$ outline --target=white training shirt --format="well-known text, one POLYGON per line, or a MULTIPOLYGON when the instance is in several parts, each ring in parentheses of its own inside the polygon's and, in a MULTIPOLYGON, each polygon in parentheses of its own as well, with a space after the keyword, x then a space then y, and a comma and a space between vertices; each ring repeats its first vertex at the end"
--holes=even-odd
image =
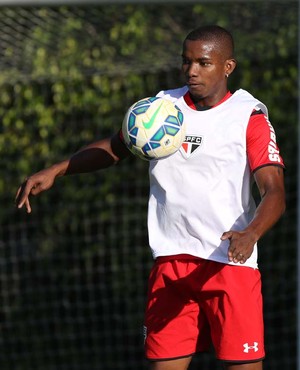
MULTIPOLYGON (((182 110, 187 127, 185 141, 180 150, 174 154, 164 159, 150 161, 149 173, 150 179, 150 193, 148 215, 149 242, 154 257, 186 254, 223 263, 230 263, 227 256, 229 241, 220 241, 223 232, 231 230, 243 230, 253 218, 256 206, 251 194, 251 188, 253 181, 247 158, 246 147, 246 131, 250 116, 254 108, 258 107, 267 115, 267 107, 244 90, 240 89, 224 102, 211 109, 203 111, 196 111, 188 106, 183 97, 187 91, 186 87, 161 92, 157 95, 172 100, 182 110)), ((240 266, 249 266, 257 269, 257 244, 252 254, 245 264, 234 264, 240 266)))

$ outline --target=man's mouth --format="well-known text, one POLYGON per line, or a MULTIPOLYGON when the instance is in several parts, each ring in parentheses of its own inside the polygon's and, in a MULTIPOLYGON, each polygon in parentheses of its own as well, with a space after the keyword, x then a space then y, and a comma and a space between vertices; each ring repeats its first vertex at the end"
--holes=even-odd
POLYGON ((193 81, 187 81, 187 85, 190 87, 197 87, 203 84, 201 84, 201 83, 193 81))

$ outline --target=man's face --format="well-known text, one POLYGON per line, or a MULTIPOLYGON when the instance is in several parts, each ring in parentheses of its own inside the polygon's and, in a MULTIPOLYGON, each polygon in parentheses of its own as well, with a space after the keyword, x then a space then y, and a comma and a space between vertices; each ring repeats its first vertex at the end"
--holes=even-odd
POLYGON ((218 50, 218 45, 213 42, 209 42, 200 40, 193 41, 191 40, 186 40, 183 45, 182 62, 182 68, 189 91, 193 98, 198 101, 203 101, 205 105, 214 105, 227 93, 227 79, 225 75, 226 74, 227 62, 222 54, 222 49, 218 50))

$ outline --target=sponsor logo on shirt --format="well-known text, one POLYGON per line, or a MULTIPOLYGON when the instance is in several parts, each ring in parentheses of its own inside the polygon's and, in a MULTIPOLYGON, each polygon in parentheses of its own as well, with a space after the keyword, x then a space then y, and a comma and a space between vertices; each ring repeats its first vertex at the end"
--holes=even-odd
POLYGON ((265 115, 265 118, 267 122, 270 129, 270 139, 268 147, 268 153, 269 160, 273 162, 277 162, 281 163, 281 159, 280 157, 278 148, 276 142, 276 136, 275 131, 273 127, 267 117, 265 115))

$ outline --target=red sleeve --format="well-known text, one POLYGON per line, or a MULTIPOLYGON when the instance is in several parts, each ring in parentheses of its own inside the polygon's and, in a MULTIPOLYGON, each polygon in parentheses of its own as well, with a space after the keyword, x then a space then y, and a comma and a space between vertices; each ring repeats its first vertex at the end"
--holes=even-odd
POLYGON ((284 167, 283 159, 282 158, 278 146, 276 142, 276 135, 273 127, 266 116, 261 112, 255 112, 251 115, 248 126, 247 131, 246 137, 247 145, 247 152, 250 168, 253 172, 260 167, 267 165, 278 165, 284 167))

